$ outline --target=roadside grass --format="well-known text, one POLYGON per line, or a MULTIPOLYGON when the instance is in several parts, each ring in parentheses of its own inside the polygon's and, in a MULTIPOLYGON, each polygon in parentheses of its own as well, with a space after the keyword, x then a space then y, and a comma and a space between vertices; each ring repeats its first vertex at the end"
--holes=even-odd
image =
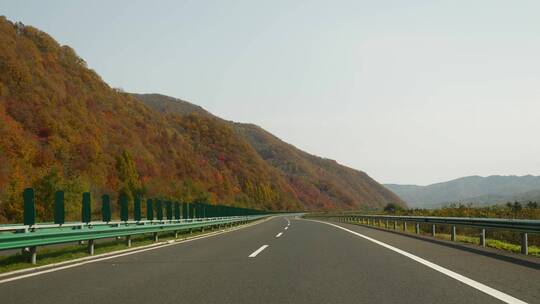
MULTIPOLYGON (((522 250, 520 245, 515 244, 499 240, 486 238, 486 247, 487 247, 518 253, 522 250)), ((480 245, 480 238, 478 237, 456 234, 456 241, 471 244, 480 245)), ((408 224, 406 231, 403 230, 403 225, 404 224, 400 223, 395 231, 405 232, 411 234, 415 234, 415 226, 412 224, 408 224)), ((538 256, 540 257, 540 247, 531 245, 529 245, 528 249, 529 255, 538 256)), ((435 238, 440 239, 447 240, 451 240, 451 235, 444 233, 437 233, 435 238)), ((380 225, 367 225, 380 228, 385 228, 385 226, 382 222, 380 225)), ((423 235, 431 235, 424 231, 421 227, 420 233, 423 235)), ((394 231, 392 228, 394 224, 392 224, 386 229, 394 231)), ((352 224, 365 225, 357 222, 349 222, 352 224)))
MULTIPOLYGON (((37 264, 33 265, 27 261, 27 257, 21 253, 17 253, 13 255, 5 256, 0 256, 0 273, 4 273, 17 270, 37 267, 76 259, 90 256, 87 251, 87 242, 82 245, 69 245, 59 248, 42 248, 38 247, 37 256, 37 264)), ((94 255, 127 249, 124 238, 120 240, 114 240, 103 242, 95 242, 94 255)), ((131 248, 139 247, 153 243, 153 239, 151 235, 143 235, 139 236, 132 236, 132 243, 131 248)), ((206 230, 203 232, 197 230, 190 234, 189 231, 179 232, 178 238, 192 237, 212 232, 212 230, 206 230)), ((174 232, 169 233, 164 233, 159 235, 159 242, 174 239, 174 232)))
MULTIPOLYGON (((520 253, 521 249, 520 245, 510 243, 499 240, 490 239, 486 239, 486 247, 488 247, 502 250, 509 251, 516 253, 520 253)), ((457 235, 456 238, 457 241, 460 242, 473 244, 480 245, 480 237, 474 237, 461 235, 457 235)), ((540 247, 534 246, 529 245, 528 249, 529 255, 540 256, 540 247)), ((437 234, 436 238, 447 240, 451 240, 451 234, 437 234)))

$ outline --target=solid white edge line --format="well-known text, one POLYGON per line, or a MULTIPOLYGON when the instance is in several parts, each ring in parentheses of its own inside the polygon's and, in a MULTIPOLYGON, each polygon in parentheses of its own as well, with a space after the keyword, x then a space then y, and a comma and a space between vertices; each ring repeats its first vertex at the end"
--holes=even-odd
MULTIPOLYGON (((271 219, 275 217, 269 217, 261 221, 252 223, 232 229, 219 231, 192 238, 175 241, 169 244, 170 240, 162 244, 151 244, 147 249, 145 245, 141 248, 133 248, 128 252, 112 255, 109 252, 102 255, 108 255, 101 258, 97 257, 90 260, 80 262, 72 261, 66 261, 66 263, 71 262, 76 262, 68 265, 30 273, 0 280, 0 284, 48 273, 62 270, 76 267, 96 262, 112 259, 119 257, 126 256, 143 252, 181 244, 193 241, 215 236, 245 228, 259 224, 271 219)), ((44 265, 42 267, 51 266, 49 265, 44 265)), ((90 258, 89 256, 82 259, 90 258)), ((28 269, 32 270, 33 268, 28 269)))
POLYGON ((247 257, 251 258, 256 257, 258 254, 268 247, 270 246, 268 245, 264 245, 262 246, 247 257))
POLYGON ((284 233, 280 232, 276 235, 276 238, 278 238, 284 233))
POLYGON ((290 221, 286 216, 285 218, 287 222, 287 226, 291 225, 290 224, 290 221))
POLYGON ((476 289, 482 292, 500 300, 506 303, 517 304, 526 304, 528 303, 518 299, 502 292, 464 276, 422 258, 390 245, 346 228, 331 223, 315 220, 307 220, 310 221, 317 222, 329 225, 343 230, 363 238, 384 247, 409 258, 413 260, 439 272, 476 289))

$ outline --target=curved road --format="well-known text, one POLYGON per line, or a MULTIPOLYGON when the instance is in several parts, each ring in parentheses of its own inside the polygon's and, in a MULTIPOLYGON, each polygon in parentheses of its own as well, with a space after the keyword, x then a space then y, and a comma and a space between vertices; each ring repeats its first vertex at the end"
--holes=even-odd
POLYGON ((256 225, 214 236, 90 263, 75 267, 7 281, 0 277, 0 303, 144 303, 400 303, 540 303, 540 264, 533 262, 516 263, 509 260, 397 234, 361 226, 334 223, 330 224, 287 217, 277 217, 256 225))

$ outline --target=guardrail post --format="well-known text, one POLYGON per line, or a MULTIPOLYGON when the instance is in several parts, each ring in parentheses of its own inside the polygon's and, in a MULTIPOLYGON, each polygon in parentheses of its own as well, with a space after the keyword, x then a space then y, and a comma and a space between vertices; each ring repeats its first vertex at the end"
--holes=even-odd
POLYGON ((385 223, 385 228, 388 229, 389 227, 389 222, 387 219, 385 223))
POLYGON ((415 226, 415 233, 418 234, 420 233, 420 227, 419 223, 416 223, 415 226))
POLYGON ((434 223, 432 226, 432 236, 435 237, 436 235, 436 226, 434 223))
POLYGON ((525 255, 528 255, 528 234, 526 233, 522 233, 521 236, 521 253, 525 255))
POLYGON ((456 226, 452 226, 451 237, 451 241, 456 241, 456 226))
POLYGON ((178 237, 178 231, 175 231, 175 239, 179 238, 178 237))
POLYGON ((397 221, 394 221, 393 225, 393 229, 396 230, 397 230, 397 221))
POLYGON ((28 262, 34 265, 37 263, 37 248, 36 246, 31 246, 33 247, 29 247, 27 250, 23 250, 24 253, 27 254, 28 254, 28 262))
POLYGON ((88 240, 88 251, 89 255, 94 255, 94 240, 88 240))
POLYGON ((407 232, 407 223, 405 220, 403 223, 403 231, 407 232))
POLYGON ((132 245, 131 235, 127 235, 126 238, 126 245, 127 247, 131 247, 132 245))
POLYGON ((486 229, 482 228, 481 230, 480 237, 480 245, 484 247, 486 247, 486 229))
POLYGON ((156 232, 154 232, 153 236, 153 240, 154 242, 158 242, 159 240, 158 233, 156 232))

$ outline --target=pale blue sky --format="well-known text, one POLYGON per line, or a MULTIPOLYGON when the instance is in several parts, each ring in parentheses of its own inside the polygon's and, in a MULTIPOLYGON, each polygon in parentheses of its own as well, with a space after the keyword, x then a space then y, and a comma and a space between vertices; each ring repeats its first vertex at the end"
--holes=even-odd
POLYGON ((226 119, 257 124, 304 150, 365 171, 380 182, 427 184, 467 175, 516 174, 540 174, 540 1, 435 1, 254 1, 8 1, 0 0, 0 13, 12 20, 35 26, 49 33, 61 43, 70 45, 112 86, 133 92, 155 92, 189 100, 226 119))

